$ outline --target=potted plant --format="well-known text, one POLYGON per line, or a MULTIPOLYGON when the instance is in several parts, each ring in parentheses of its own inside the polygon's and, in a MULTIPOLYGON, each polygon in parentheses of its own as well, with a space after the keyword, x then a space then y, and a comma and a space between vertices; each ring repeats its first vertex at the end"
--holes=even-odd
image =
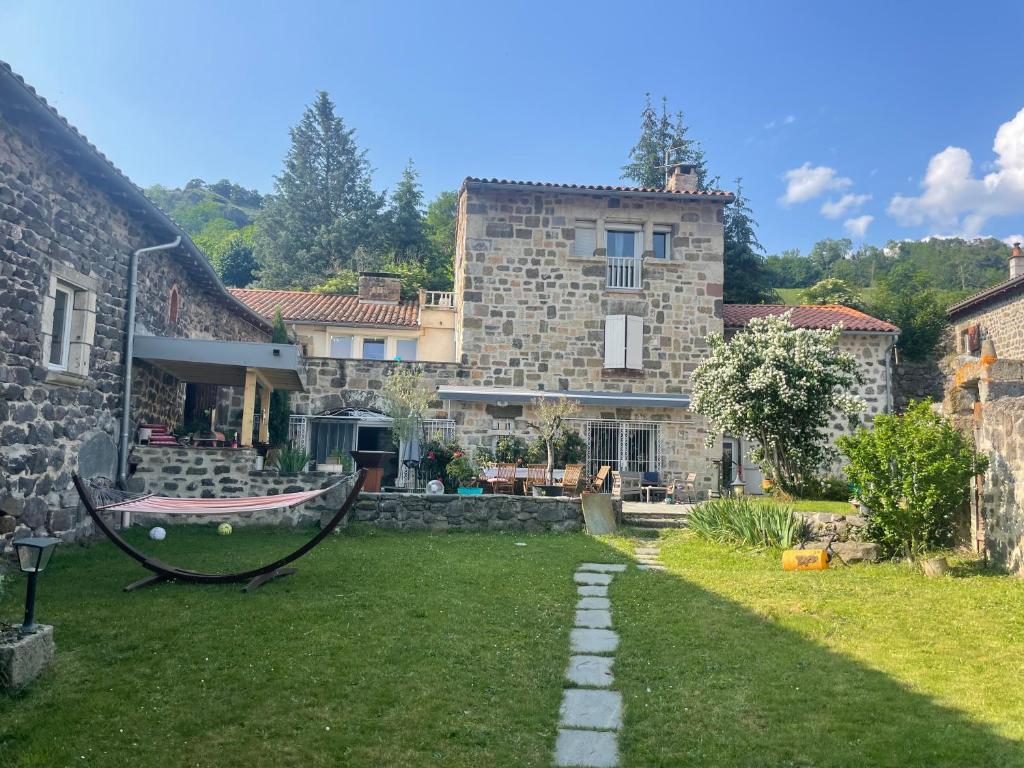
POLYGON ((286 446, 281 448, 276 458, 277 467, 281 475, 294 475, 301 471, 304 471, 310 462, 310 457, 305 451, 286 446))
POLYGON ((461 451, 457 451, 446 467, 446 473, 456 486, 458 495, 477 495, 482 494, 483 488, 478 486, 478 472, 466 455, 461 451))

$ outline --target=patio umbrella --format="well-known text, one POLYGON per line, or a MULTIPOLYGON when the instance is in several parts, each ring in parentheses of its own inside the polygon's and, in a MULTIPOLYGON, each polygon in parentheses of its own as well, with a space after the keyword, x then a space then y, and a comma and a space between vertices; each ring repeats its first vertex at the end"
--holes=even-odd
POLYGON ((417 470, 421 456, 420 432, 422 428, 421 423, 417 420, 414 427, 410 432, 410 434, 403 442, 403 447, 401 459, 403 465, 409 469, 413 478, 413 487, 416 487, 418 479, 417 474, 417 470))

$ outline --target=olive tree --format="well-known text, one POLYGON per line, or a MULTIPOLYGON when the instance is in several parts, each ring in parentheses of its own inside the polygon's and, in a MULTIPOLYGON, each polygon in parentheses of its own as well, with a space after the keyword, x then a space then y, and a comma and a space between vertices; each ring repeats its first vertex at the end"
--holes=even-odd
POLYGON ((400 445, 403 440, 409 446, 417 437, 430 403, 435 399, 435 390, 423 381, 422 374, 405 368, 399 368, 385 378, 382 392, 385 412, 392 420, 391 432, 393 440, 400 445))
MULTIPOLYGON (((692 375, 692 408, 706 418, 714 432, 743 437, 757 443, 750 455, 773 483, 786 490, 798 489, 804 478, 819 470, 835 453, 828 440, 829 422, 837 414, 852 416, 863 410, 866 404, 848 391, 859 378, 853 356, 838 349, 840 326, 827 330, 796 329, 790 322, 790 313, 753 319, 729 340, 716 333, 708 338, 709 354, 692 375)), ((714 433, 708 437, 709 446, 715 440, 714 433)))
POLYGON ((532 401, 536 414, 536 422, 528 422, 529 426, 536 431, 544 442, 547 450, 547 464, 546 475, 548 483, 553 483, 553 474, 555 454, 555 443, 562 430, 563 424, 566 420, 577 415, 579 411, 579 405, 574 401, 564 396, 555 399, 536 398, 532 401))

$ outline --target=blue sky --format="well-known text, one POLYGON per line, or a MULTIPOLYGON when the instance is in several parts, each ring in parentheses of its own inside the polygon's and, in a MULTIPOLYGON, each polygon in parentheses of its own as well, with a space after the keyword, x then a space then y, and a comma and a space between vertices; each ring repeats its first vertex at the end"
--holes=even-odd
POLYGON ((288 130, 320 88, 328 91, 371 159, 379 188, 393 185, 408 157, 415 160, 427 196, 456 187, 468 175, 564 182, 615 183, 636 134, 645 91, 683 110, 722 181, 742 176, 769 253, 851 233, 856 241, 955 234, 1013 236, 1024 227, 1024 2, 865 2, 837 4, 816 2, 445 3, 63 2, 0 0, 0 54, 137 183, 179 186, 192 178, 224 179, 269 192, 288 145, 288 130))

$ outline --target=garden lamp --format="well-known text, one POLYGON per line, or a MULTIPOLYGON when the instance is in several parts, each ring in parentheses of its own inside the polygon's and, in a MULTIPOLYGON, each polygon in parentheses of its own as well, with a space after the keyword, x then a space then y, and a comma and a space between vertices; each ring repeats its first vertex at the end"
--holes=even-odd
POLYGON ((13 545, 18 554, 20 570, 28 574, 28 580, 26 597, 24 622, 21 628, 23 634, 35 633, 37 629, 34 619, 35 596, 37 575, 45 569, 59 540, 55 538, 45 537, 30 537, 14 541, 13 545))

